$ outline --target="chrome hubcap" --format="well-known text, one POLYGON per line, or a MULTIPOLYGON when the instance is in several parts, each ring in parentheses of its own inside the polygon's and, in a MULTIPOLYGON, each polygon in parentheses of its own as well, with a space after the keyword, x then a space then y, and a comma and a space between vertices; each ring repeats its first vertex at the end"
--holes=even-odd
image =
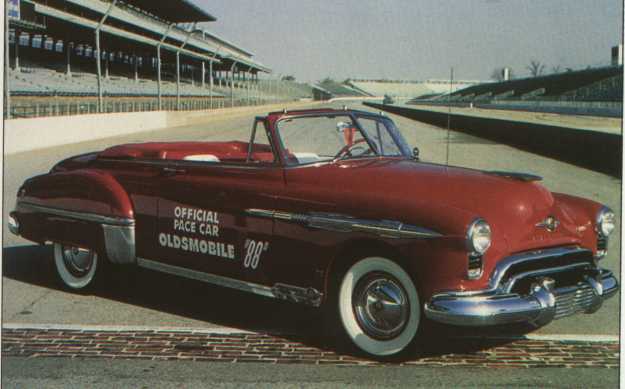
POLYGON ((366 334, 374 338, 387 340, 400 335, 407 323, 410 313, 410 307, 406 292, 399 281, 389 274, 385 273, 374 273, 360 279, 353 292, 352 301, 353 308, 358 324, 366 334))
POLYGON ((92 267, 94 262, 95 253, 90 250, 76 247, 62 246, 63 260, 68 271, 73 275, 79 277, 86 275, 92 267))

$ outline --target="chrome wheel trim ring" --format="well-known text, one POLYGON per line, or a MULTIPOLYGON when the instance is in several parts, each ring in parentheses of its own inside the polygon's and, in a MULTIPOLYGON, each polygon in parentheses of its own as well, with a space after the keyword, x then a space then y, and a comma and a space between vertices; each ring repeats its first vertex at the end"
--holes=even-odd
POLYGON ((97 253, 91 250, 85 250, 89 253, 87 258, 81 257, 88 254, 79 252, 80 256, 75 263, 66 251, 67 247, 59 243, 54 243, 54 257, 57 273, 64 284, 71 289, 77 290, 82 289, 90 285, 95 277, 99 259, 97 253))
POLYGON ((408 321, 410 314, 410 304, 405 290, 399 281, 390 274, 382 272, 375 272, 365 276, 358 281, 353 293, 352 304, 357 322, 365 333, 375 339, 387 340, 395 337, 402 333, 408 321))
POLYGON ((356 347, 365 352, 375 356, 391 356, 399 353, 408 347, 417 334, 421 321, 420 298, 413 280, 403 268, 393 261, 383 257, 366 257, 353 264, 345 273, 340 281, 338 293, 338 313, 346 335, 356 347), (382 339, 374 338, 364 331, 357 319, 353 304, 354 292, 359 281, 375 273, 384 273, 392 275, 403 286, 410 308, 406 324, 401 331, 395 337, 388 339, 382 339))

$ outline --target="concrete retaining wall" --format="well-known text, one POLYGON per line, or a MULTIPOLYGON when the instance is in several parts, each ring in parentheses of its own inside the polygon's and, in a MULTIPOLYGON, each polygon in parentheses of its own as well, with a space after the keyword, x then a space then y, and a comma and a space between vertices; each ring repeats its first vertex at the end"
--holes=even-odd
POLYGON ((448 119, 451 129, 516 147, 538 154, 564 161, 572 164, 608 174, 613 176, 620 177, 622 168, 622 139, 621 135, 575 129, 563 127, 493 118, 488 118, 432 111, 422 107, 417 108, 379 104, 364 102, 365 105, 379 109, 443 128, 447 127, 448 119))
POLYGON ((265 112, 314 104, 309 101, 304 102, 288 103, 270 105, 216 109, 209 111, 161 111, 126 113, 91 114, 84 115, 66 116, 5 120, 4 125, 4 154, 10 154, 87 141, 95 140, 165 128, 195 124, 210 120, 215 117, 226 118, 232 116, 251 114, 255 112, 265 112))

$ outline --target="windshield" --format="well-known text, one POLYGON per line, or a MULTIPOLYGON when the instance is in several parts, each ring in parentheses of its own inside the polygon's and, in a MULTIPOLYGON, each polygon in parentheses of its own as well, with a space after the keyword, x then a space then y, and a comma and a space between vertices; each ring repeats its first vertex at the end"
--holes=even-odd
POLYGON ((282 120, 278 122, 277 131, 285 151, 287 164, 296 165, 330 161, 342 159, 348 159, 381 156, 403 156, 408 148, 391 121, 387 119, 374 116, 359 116, 355 117, 345 114, 333 115, 295 117, 282 120))

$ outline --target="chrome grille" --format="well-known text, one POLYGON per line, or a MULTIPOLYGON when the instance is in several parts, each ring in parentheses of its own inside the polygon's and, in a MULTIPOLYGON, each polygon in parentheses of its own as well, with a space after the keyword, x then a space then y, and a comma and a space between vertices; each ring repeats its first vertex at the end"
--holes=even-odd
POLYGON ((572 315, 578 312, 587 310, 591 306, 593 301, 595 298, 595 293, 592 287, 588 283, 580 282, 575 288, 568 288, 564 291, 556 290, 556 313, 555 318, 557 319, 572 315))

